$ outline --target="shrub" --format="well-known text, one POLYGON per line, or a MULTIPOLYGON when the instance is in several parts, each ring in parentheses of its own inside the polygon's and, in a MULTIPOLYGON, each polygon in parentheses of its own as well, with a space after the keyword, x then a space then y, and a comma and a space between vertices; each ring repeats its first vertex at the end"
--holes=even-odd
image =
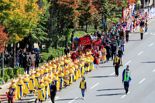
POLYGON ((14 75, 13 68, 8 68, 7 70, 7 74, 10 78, 14 78, 14 75))
POLYGON ((18 67, 17 67, 13 69, 14 77, 17 77, 18 76, 17 71, 18 71, 18 67))
POLYGON ((22 74, 20 75, 24 74, 24 68, 18 68, 17 73, 17 75, 22 74))
POLYGON ((6 74, 4 74, 3 80, 6 82, 11 78, 6 74))
POLYGON ((0 78, 0 85, 4 84, 4 82, 3 78, 0 78))
POLYGON ((52 59, 63 55, 64 53, 64 48, 59 48, 61 47, 57 48, 59 49, 49 48, 48 52, 49 51, 48 53, 44 52, 41 54, 41 58, 42 60, 40 61, 45 62, 52 59))

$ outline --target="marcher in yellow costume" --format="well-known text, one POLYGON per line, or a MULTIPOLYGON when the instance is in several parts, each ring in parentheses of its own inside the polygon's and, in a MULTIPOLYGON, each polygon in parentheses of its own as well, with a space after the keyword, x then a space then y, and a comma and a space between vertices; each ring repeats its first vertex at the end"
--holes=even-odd
POLYGON ((25 97, 28 93, 29 95, 29 76, 27 75, 25 75, 23 79, 24 84, 24 88, 23 93, 25 97))
POLYGON ((39 84, 39 80, 40 74, 38 71, 35 73, 34 84, 35 82, 35 88, 38 88, 39 84))
POLYGON ((71 67, 70 70, 70 76, 69 74, 70 78, 70 84, 72 84, 74 80, 74 71, 71 67))
POLYGON ((14 94, 13 92, 14 96, 14 100, 18 100, 17 93, 17 86, 15 80, 12 80, 10 87, 11 88, 14 90, 14 94))
POLYGON ((106 58, 107 52, 105 48, 103 48, 102 51, 102 58, 103 62, 106 62, 107 59, 106 58))
POLYGON ((23 95, 24 84, 22 79, 21 76, 17 82, 17 98, 20 99, 21 99, 21 98, 23 95))
POLYGON ((30 92, 34 92, 35 86, 35 81, 34 83, 35 77, 34 73, 32 73, 29 78, 30 78, 29 83, 29 90, 30 92))
POLYGON ((61 90, 64 86, 64 82, 63 77, 64 79, 64 74, 61 70, 59 73, 60 86, 60 88, 61 90))
POLYGON ((37 91, 38 94, 37 99, 41 102, 45 100, 45 86, 42 80, 41 80, 37 90, 38 92, 37 91))
POLYGON ((56 83, 57 91, 60 91, 60 80, 58 76, 58 73, 56 73, 55 76, 56 78, 55 79, 56 83))
POLYGON ((45 99, 49 99, 48 98, 50 94, 50 90, 49 86, 50 82, 48 76, 48 74, 46 74, 45 78, 44 76, 44 80, 45 92, 45 99))
POLYGON ((64 83, 65 81, 65 86, 69 86, 70 82, 69 81, 69 70, 67 68, 65 72, 64 83))

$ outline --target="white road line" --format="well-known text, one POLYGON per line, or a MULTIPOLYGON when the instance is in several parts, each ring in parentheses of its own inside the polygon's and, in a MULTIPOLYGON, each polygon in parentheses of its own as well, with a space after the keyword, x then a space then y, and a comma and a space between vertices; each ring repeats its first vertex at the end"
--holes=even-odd
POLYGON ((136 55, 141 56, 139 55, 143 54, 143 51, 140 52, 136 55))
POLYGON ((155 36, 155 34, 151 33, 151 35, 155 36))
POLYGON ((125 65, 129 65, 132 61, 130 60, 126 63, 125 64, 125 65))
POLYGON ((60 99, 60 97, 56 96, 55 98, 56 100, 60 99))
POLYGON ((121 95, 121 99, 125 98, 127 95, 123 95, 122 97, 121 95))
POLYGON ((141 84, 147 79, 143 78, 140 82, 139 80, 139 84, 141 84))
POLYGON ((99 85, 99 82, 97 83, 90 88, 91 89, 92 89, 99 85))
POLYGON ((74 99, 68 102, 68 103, 72 103, 73 102, 77 99, 79 98, 77 97, 74 98, 74 99))
POLYGON ((114 72, 109 75, 114 75, 116 73, 114 72))
POLYGON ((155 72, 155 68, 154 70, 151 72, 155 72))
POLYGON ((147 46, 150 47, 154 45, 154 43, 152 43, 147 46))
POLYGON ((55 99, 59 99, 61 97, 57 96, 56 95, 55 99))

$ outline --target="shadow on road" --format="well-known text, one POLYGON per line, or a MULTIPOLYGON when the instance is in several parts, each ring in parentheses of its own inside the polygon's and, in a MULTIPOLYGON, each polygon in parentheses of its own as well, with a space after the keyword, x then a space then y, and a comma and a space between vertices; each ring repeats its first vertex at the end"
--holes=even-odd
POLYGON ((115 77, 115 75, 108 75, 104 76, 91 76, 87 78, 106 78, 111 77, 115 77))
POLYGON ((62 99, 58 99, 55 101, 69 101, 75 99, 73 98, 66 98, 62 99))
POLYGON ((101 68, 110 68, 114 66, 112 66, 98 66, 101 68))
POLYGON ((113 93, 109 94, 105 94, 95 95, 98 96, 113 96, 120 95, 124 95, 126 93, 113 93))
MULTIPOLYGON (((65 99, 58 99, 54 101, 70 101, 76 99, 74 98, 67 98, 65 99)), ((78 98, 75 100, 83 100, 83 98, 78 98)))
POLYGON ((100 89, 95 91, 106 91, 119 90, 124 90, 124 88, 114 88, 110 89, 100 89))
POLYGON ((128 40, 131 41, 142 41, 139 39, 135 39, 137 40, 128 40))
POLYGON ((143 63, 155 63, 155 61, 148 61, 146 62, 140 62, 143 63))

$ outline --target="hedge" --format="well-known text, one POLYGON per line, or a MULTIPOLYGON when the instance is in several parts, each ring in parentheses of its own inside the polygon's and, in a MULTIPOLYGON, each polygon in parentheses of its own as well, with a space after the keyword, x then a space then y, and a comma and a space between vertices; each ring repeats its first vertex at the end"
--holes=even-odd
POLYGON ((5 82, 7 82, 11 79, 18 77, 19 74, 24 74, 24 68, 17 67, 15 68, 4 68, 4 76, 0 78, 0 85, 4 83, 5 82))
POLYGON ((54 49, 55 48, 50 48, 49 47, 48 52, 42 52, 41 55, 41 62, 45 62, 52 59, 63 55, 64 53, 64 48, 58 47, 60 48, 54 49))

